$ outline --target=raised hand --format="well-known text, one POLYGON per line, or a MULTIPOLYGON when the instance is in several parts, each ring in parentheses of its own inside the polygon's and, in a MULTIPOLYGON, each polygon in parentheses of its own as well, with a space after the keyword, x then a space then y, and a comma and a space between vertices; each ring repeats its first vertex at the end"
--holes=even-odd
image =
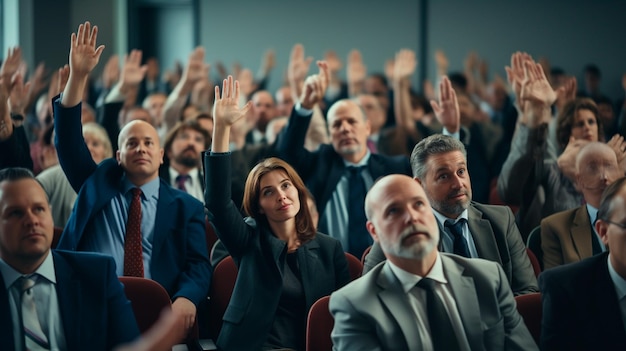
POLYGON ((575 77, 568 77, 563 85, 555 91, 557 96, 555 104, 560 112, 568 102, 572 101, 576 98, 577 88, 577 82, 575 77))
POLYGON ((304 52, 304 47, 300 44, 295 44, 292 50, 288 66, 288 79, 292 85, 295 81, 296 84, 302 82, 305 78, 308 72, 310 65, 313 60, 313 57, 305 57, 304 52))
POLYGON ((312 110, 314 106, 322 101, 330 80, 330 74, 327 62, 318 60, 317 65, 319 69, 319 73, 308 77, 305 81, 300 98, 300 103, 303 108, 312 110))
POLYGON ((434 100, 429 101, 437 119, 446 129, 449 133, 457 133, 460 129, 460 111, 456 94, 448 77, 444 75, 439 85, 439 104, 434 100))
POLYGON ((261 72, 263 76, 267 76, 275 66, 276 62, 274 50, 270 50, 272 49, 266 51, 262 59, 261 72))
POLYGON ((147 65, 141 65, 142 57, 142 50, 131 50, 130 54, 124 55, 124 63, 120 75, 120 90, 124 91, 129 88, 134 88, 138 86, 144 78, 148 69, 147 65))
POLYGON ((12 88, 9 99, 10 107, 10 111, 15 114, 25 116, 26 109, 28 102, 29 95, 30 83, 25 84, 21 74, 18 73, 14 76, 12 84, 12 88))
POLYGON ((557 164, 562 173, 571 180, 575 182, 576 178, 576 158, 582 147, 586 145, 589 141, 582 139, 576 139, 572 136, 570 136, 569 142, 557 160, 557 164))
POLYGON ((521 100, 522 83, 525 78, 525 71, 524 66, 526 61, 532 61, 532 58, 527 53, 523 52, 514 52, 511 57, 511 66, 506 66, 505 68, 507 75, 507 79, 516 97, 516 103, 520 106, 518 106, 521 110, 523 107, 521 100))
POLYGON ((231 126, 240 119, 245 116, 252 105, 250 101, 241 108, 239 107, 240 89, 240 84, 229 75, 227 79, 224 79, 221 94, 219 86, 215 86, 215 99, 213 113, 215 124, 219 124, 223 126, 231 126))
POLYGON ((88 76, 98 63, 104 49, 104 45, 96 46, 98 27, 96 26, 91 27, 91 23, 87 21, 79 26, 78 33, 72 33, 71 38, 70 56, 69 59, 70 74, 77 78, 82 78, 86 79, 88 76))
POLYGON ((363 62, 361 52, 355 49, 350 52, 348 57, 347 72, 347 79, 349 85, 357 84, 361 84, 365 80, 367 73, 367 69, 363 62))
POLYGON ((0 76, 7 78, 10 80, 13 76, 19 69, 22 62, 21 57, 21 50, 19 47, 15 47, 12 49, 10 48, 5 59, 0 67, 0 76))
POLYGON ((197 47, 190 55, 186 66, 183 71, 183 74, 181 80, 187 85, 190 90, 196 82, 204 78, 206 72, 205 68, 209 66, 204 62, 205 56, 205 51, 203 47, 197 47))
POLYGON ((102 74, 102 83, 105 89, 109 89, 118 81, 120 76, 119 59, 119 55, 112 55, 107 61, 104 67, 102 74))
POLYGON ((324 60, 328 63, 329 70, 332 76, 336 75, 342 68, 343 64, 338 56, 335 51, 331 50, 330 50, 326 52, 324 56, 324 60))
POLYGON ((543 107, 548 107, 553 104, 557 97, 544 73, 543 69, 541 65, 527 60, 524 64, 525 77, 522 86, 521 96, 522 102, 529 101, 531 104, 543 107))
POLYGON ((448 59, 445 54, 442 50, 436 50, 435 53, 435 61, 437 68, 438 73, 439 75, 443 75, 447 74, 448 66, 449 68, 449 63, 448 59))
POLYGON ((415 53, 411 50, 407 49, 402 49, 396 54, 395 59, 394 71, 393 75, 395 79, 399 79, 410 78, 414 73, 417 65, 417 61, 415 57, 415 53))

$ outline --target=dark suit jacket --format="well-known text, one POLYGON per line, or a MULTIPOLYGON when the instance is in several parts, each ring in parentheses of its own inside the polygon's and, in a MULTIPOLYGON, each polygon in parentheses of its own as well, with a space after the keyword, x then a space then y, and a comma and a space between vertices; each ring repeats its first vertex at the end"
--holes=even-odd
MULTIPOLYGON (((519 295, 538 291, 537 281, 520 234, 515 223, 515 219, 510 209, 506 206, 486 205, 472 202, 468 210, 468 226, 477 249, 478 257, 499 263, 503 268, 514 294, 519 295)), ((366 258, 364 268, 364 272, 368 271, 380 262, 386 259, 379 244, 375 243, 366 258)), ((440 225, 440 234, 445 231, 440 225)))
POLYGON ((576 262, 593 255, 592 238, 595 234, 592 228, 588 213, 585 205, 574 209, 556 213, 546 218, 541 221, 541 244, 543 255, 544 270, 561 265, 576 262))
MULTIPOLYGON (((152 279, 161 284, 168 292, 173 300, 182 295, 197 304, 207 297, 211 278, 211 273, 206 244, 204 212, 201 202, 187 194, 174 189, 162 180, 160 184, 152 251, 151 268, 152 279)), ((80 121, 80 104, 71 108, 63 108, 57 99, 54 105, 55 115, 56 145, 60 163, 70 183, 78 195, 73 211, 58 244, 58 249, 81 250, 81 240, 90 221, 118 194, 124 170, 118 165, 115 159, 107 159, 96 165, 92 159, 82 137, 80 121)))
MULTIPOLYGON (((238 266, 239 270, 234 290, 223 318, 223 324, 217 343, 219 348, 225 350, 259 350, 267 339, 280 300, 283 283, 283 271, 287 250, 286 243, 274 236, 268 226, 262 223, 255 225, 246 223, 230 198, 230 154, 205 155, 205 169, 207 189, 205 195, 206 208, 214 215, 214 223, 221 240, 238 266)), ((341 244, 336 240, 324 234, 317 234, 314 239, 300 247, 296 253, 306 301, 307 314, 311 305, 320 298, 327 295, 346 284, 350 278, 347 264, 341 244)))
POLYGON ((540 275, 539 282, 542 298, 543 310, 541 340, 541 349, 546 350, 623 350, 626 344, 626 334, 614 285, 609 275, 607 261, 608 253, 604 253, 583 260, 579 262, 561 266, 544 272, 540 275))
MULTIPOLYGON (((123 288, 115 274, 115 264, 112 258, 103 255, 90 253, 81 253, 52 250, 56 276, 57 280, 56 289, 66 342, 67 350, 109 350, 121 343, 130 342, 139 336, 139 332, 131 306, 124 293, 123 288)), ((4 350, 14 350, 13 328, 16 327, 11 319, 11 315, 7 290, 3 287, 0 291, 0 344, 4 350)))
POLYGON ((24 126, 16 127, 14 126, 13 132, 9 138, 3 141, 0 141, 0 164, 0 169, 12 167, 21 167, 26 168, 32 171, 33 169, 33 162, 30 155, 30 146, 25 131, 24 126))
MULTIPOLYGON (((331 295, 329 308, 335 320, 332 336, 335 350, 421 350, 420 336, 411 303, 400 282, 391 270, 390 265, 386 262, 378 265, 368 274, 354 281, 331 295)), ((468 259, 450 254, 440 254, 443 270, 458 310, 469 345, 471 350, 537 350, 536 345, 517 310, 513 296, 500 266, 489 261, 478 259, 468 259)))
MULTIPOLYGON (((278 150, 279 156, 292 165, 300 175, 315 198, 318 211, 320 215, 320 226, 322 229, 324 221, 324 210, 345 170, 344 160, 334 149, 331 145, 321 145, 317 151, 311 152, 304 148, 304 140, 311 118, 298 115, 294 108, 290 117, 289 122, 278 141, 278 150)), ((412 174, 408 159, 404 156, 385 156, 377 154, 371 154, 367 167, 374 181, 383 176, 391 174, 403 174, 408 175, 412 174)), ((364 204, 355 204, 360 207, 364 204)))

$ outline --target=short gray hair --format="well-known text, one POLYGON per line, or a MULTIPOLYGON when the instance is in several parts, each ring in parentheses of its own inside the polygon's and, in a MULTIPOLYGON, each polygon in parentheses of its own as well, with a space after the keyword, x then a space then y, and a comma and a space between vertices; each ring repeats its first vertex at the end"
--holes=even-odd
POLYGON ((461 152, 466 159, 467 157, 465 146, 458 140, 450 136, 441 134, 435 134, 420 141, 413 149, 410 159, 411 166, 413 173, 413 177, 419 179, 424 179, 426 172, 426 164, 430 156, 457 151, 461 152))

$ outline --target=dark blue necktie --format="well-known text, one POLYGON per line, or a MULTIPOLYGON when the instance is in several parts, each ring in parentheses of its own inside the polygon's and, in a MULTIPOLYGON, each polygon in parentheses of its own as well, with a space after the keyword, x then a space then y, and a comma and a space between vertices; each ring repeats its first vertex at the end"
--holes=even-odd
POLYGON ((368 246, 372 245, 372 240, 366 228, 366 218, 364 210, 364 206, 365 196, 367 191, 365 185, 361 172, 366 167, 348 167, 349 172, 348 181, 349 190, 347 208, 348 206, 348 231, 349 247, 347 251, 359 258, 368 246))
POLYGON ((453 236, 453 253, 461 256, 471 258, 471 256, 467 242, 463 235, 463 227, 466 222, 465 218, 461 218, 455 223, 452 221, 445 221, 445 227, 449 229, 453 236))

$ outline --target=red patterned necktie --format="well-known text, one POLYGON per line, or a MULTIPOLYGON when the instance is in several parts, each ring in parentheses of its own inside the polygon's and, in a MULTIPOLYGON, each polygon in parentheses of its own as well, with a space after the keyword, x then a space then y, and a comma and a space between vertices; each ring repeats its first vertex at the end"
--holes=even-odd
POLYGON ((126 235, 124 247, 124 276, 144 277, 144 273, 142 249, 141 226, 142 213, 141 206, 141 196, 142 192, 140 188, 133 188, 133 197, 129 208, 127 225, 126 226, 126 235))

